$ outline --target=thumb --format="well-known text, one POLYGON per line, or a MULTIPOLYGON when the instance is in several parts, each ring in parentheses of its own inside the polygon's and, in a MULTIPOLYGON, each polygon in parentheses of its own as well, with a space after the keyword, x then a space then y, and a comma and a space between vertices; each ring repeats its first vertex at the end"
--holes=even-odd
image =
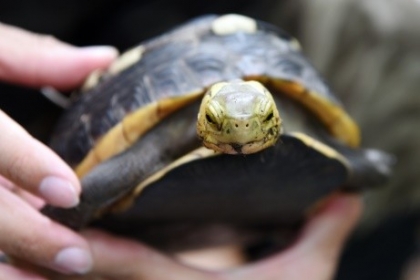
POLYGON ((339 195, 331 199, 323 209, 310 219, 306 225, 300 237, 294 245, 284 251, 257 263, 249 265, 231 272, 234 279, 329 279, 333 277, 341 251, 346 239, 355 225, 361 213, 361 199, 356 195, 349 195, 339 195))
POLYGON ((284 261, 290 258, 295 260, 300 259, 300 261, 295 262, 295 268, 299 268, 306 273, 308 277, 311 275, 315 277, 314 279, 329 279, 333 277, 344 244, 358 220, 362 211, 362 206, 361 199, 358 195, 350 194, 336 196, 318 213, 311 219, 304 229, 302 235, 294 246, 287 252, 283 256, 284 261))

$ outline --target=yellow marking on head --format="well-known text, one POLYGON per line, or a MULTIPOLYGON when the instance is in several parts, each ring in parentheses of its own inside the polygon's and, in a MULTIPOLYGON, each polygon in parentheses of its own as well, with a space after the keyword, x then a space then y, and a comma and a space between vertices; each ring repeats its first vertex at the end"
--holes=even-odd
POLYGON ((274 145, 282 131, 281 126, 281 119, 274 100, 269 91, 260 83, 256 81, 250 81, 234 80, 229 82, 218 83, 212 86, 205 95, 200 106, 197 123, 197 133, 205 146, 216 151, 232 154, 243 153, 243 154, 254 153, 273 145, 274 145))
POLYGON ((221 89, 222 88, 228 84, 227 82, 218 82, 211 86, 207 92, 205 97, 208 97, 213 98, 221 89))

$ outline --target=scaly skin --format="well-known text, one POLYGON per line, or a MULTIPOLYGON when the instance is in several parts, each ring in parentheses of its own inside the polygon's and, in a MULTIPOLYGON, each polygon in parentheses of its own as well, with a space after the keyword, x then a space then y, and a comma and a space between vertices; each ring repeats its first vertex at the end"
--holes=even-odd
POLYGON ((257 152, 275 144, 282 131, 281 119, 273 98, 271 94, 260 82, 252 81, 233 80, 235 81, 217 83, 210 88, 205 95, 201 104, 198 116, 197 125, 197 130, 198 136, 203 140, 203 145, 218 152, 233 154, 248 154, 257 152))

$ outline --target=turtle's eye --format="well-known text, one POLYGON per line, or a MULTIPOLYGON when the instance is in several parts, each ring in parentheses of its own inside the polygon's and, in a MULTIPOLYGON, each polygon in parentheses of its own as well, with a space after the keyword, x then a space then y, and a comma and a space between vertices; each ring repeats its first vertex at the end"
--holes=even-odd
POLYGON ((266 122, 270 121, 273 117, 274 116, 273 111, 271 111, 264 120, 264 122, 266 122))
POLYGON ((208 114, 205 115, 207 122, 208 122, 212 124, 216 125, 216 122, 213 117, 208 114))

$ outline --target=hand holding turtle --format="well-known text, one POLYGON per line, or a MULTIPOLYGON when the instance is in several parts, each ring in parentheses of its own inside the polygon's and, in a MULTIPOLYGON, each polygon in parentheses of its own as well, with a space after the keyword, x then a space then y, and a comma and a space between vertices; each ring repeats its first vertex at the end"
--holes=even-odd
MULTIPOLYGON (((87 272, 91 267, 92 263, 90 250, 86 241, 80 236, 66 228, 55 223, 40 214, 36 208, 40 208, 44 202, 62 207, 71 207, 77 204, 81 188, 77 178, 71 169, 54 153, 47 147, 32 137, 20 126, 0 110, 0 236, 0 249, 10 255, 63 272, 87 272)), ((94 69, 107 66, 115 57, 117 53, 112 47, 78 48, 65 44, 51 37, 37 35, 0 23, 0 80, 35 87, 50 85, 60 89, 68 89, 81 83, 84 77, 94 69)), ((10 280, 22 275, 12 267, 0 265, 0 274, 10 280)))
POLYGON ((360 197, 353 195, 339 195, 332 199, 315 215, 308 221, 296 243, 286 250, 261 261, 225 271, 207 271, 192 268, 174 260, 140 243, 123 239, 119 239, 103 233, 94 231, 88 231, 83 234, 90 243, 95 261, 92 273, 83 277, 65 277, 57 279, 134 279, 172 280, 179 279, 210 280, 221 279, 225 280, 270 279, 310 279, 319 280, 331 279, 334 275, 341 250, 346 239, 356 223, 361 212, 361 204, 360 197))

